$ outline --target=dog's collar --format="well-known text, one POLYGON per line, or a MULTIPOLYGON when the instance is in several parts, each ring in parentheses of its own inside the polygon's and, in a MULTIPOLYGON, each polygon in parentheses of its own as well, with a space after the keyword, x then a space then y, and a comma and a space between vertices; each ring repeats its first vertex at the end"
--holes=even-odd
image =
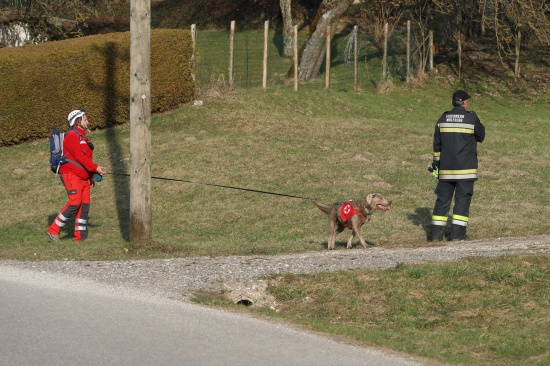
POLYGON ((365 205, 362 205, 364 209, 366 212, 366 216, 370 216, 372 213, 373 212, 369 211, 365 205))

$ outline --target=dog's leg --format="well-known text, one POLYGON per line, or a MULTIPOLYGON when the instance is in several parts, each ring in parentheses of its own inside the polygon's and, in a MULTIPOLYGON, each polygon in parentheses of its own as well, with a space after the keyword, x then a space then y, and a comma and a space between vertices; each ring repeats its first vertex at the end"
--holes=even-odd
MULTIPOLYGON (((368 246, 361 233, 362 222, 360 223, 359 221, 355 220, 352 221, 352 226, 354 235, 358 237, 361 243, 365 249, 368 249, 368 246)), ((354 219, 355 219, 355 217, 351 218, 354 219)))
POLYGON ((347 243, 347 249, 352 249, 352 242, 355 236, 355 234, 353 231, 352 234, 349 239, 347 243))
POLYGON ((368 249, 368 246, 365 240, 364 239, 360 233, 358 236, 361 243, 364 247, 366 249, 368 249))
POLYGON ((329 216, 328 223, 328 240, 327 249, 332 251, 335 247, 336 227, 336 224, 330 214, 329 216))

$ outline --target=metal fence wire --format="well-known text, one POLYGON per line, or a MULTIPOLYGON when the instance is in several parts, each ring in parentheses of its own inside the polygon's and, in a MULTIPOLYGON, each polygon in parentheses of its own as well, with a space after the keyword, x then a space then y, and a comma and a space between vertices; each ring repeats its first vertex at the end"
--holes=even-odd
MULTIPOLYGON (((197 93, 201 93, 209 90, 230 87, 230 31, 204 31, 196 30, 195 71, 197 93)), ((235 31, 233 45, 233 86, 237 88, 263 87, 264 31, 260 30, 235 31)), ((343 91, 353 91, 355 87, 354 46, 353 29, 346 32, 335 35, 331 41, 330 80, 330 88, 343 91)), ((358 30, 357 35, 357 82, 360 90, 371 88, 382 81, 382 71, 383 49, 375 44, 374 37, 358 30)), ((283 56, 283 36, 281 31, 269 30, 268 37, 267 88, 293 88, 293 76, 290 72, 294 61, 290 58, 283 56)), ((394 82, 405 81, 407 77, 407 30, 395 31, 388 40, 387 59, 387 76, 394 82)), ((419 29, 412 27, 411 31, 410 62, 410 73, 415 73, 426 63, 421 61, 421 55, 427 47, 419 29)), ((326 88, 326 57, 321 67, 319 75, 312 81, 300 82, 300 87, 319 88, 326 88)), ((298 37, 298 49, 302 46, 307 38, 306 32, 299 32, 298 37)))

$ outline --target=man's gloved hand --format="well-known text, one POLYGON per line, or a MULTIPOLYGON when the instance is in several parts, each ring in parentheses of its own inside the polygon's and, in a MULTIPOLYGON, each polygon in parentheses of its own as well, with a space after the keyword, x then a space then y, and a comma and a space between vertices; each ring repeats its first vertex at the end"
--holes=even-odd
POLYGON ((439 171, 438 166, 434 163, 432 163, 431 166, 428 167, 428 171, 436 178, 438 178, 439 174, 439 171))

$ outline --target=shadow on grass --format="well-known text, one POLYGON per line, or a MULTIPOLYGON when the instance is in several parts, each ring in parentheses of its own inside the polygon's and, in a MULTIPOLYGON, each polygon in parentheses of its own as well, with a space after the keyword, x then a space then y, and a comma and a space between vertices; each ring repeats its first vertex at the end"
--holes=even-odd
MULTIPOLYGON (((75 218, 73 217, 66 222, 65 226, 61 227, 60 230, 59 236, 60 240, 73 240, 74 236, 74 228, 75 218)), ((48 226, 57 218, 58 214, 59 213, 49 214, 47 221, 48 220, 47 226, 48 224, 48 226)), ((94 225, 91 221, 87 224, 88 229, 91 229, 99 227, 98 225, 94 225)))
MULTIPOLYGON (((335 250, 340 249, 347 249, 347 239, 346 241, 342 241, 336 240, 335 243, 335 250)), ((352 242, 352 249, 364 249, 359 240, 359 239, 355 238, 352 242)), ((318 244, 321 248, 327 250, 328 246, 328 241, 324 241, 324 242, 318 244)), ((366 240, 365 240, 369 248, 377 247, 378 245, 373 242, 366 240)), ((348 234, 351 235, 350 231, 347 235, 345 232, 341 235, 344 237, 344 236, 349 239, 349 238, 348 234)))
MULTIPOLYGON (((124 57, 123 52, 118 49, 115 43, 109 42, 100 50, 104 56, 105 78, 102 82, 95 83, 92 78, 88 79, 88 87, 101 93, 105 96, 104 105, 103 109, 105 113, 104 118, 108 127, 105 131, 105 137, 108 151, 108 155, 113 171, 126 173, 128 170, 128 166, 122 158, 124 155, 124 150, 119 138, 114 127, 116 125, 115 114, 117 107, 117 97, 115 77, 117 75, 116 66, 118 57, 124 57)), ((130 204, 129 187, 129 180, 127 176, 113 174, 108 176, 114 180, 115 197, 116 201, 115 203, 119 227, 122 238, 126 241, 130 241, 129 218, 129 208, 130 204)))
POLYGON ((419 208, 416 208, 414 213, 408 214, 408 218, 414 225, 419 226, 423 229, 426 235, 426 239, 428 240, 430 236, 431 230, 431 208, 423 207, 419 208))

